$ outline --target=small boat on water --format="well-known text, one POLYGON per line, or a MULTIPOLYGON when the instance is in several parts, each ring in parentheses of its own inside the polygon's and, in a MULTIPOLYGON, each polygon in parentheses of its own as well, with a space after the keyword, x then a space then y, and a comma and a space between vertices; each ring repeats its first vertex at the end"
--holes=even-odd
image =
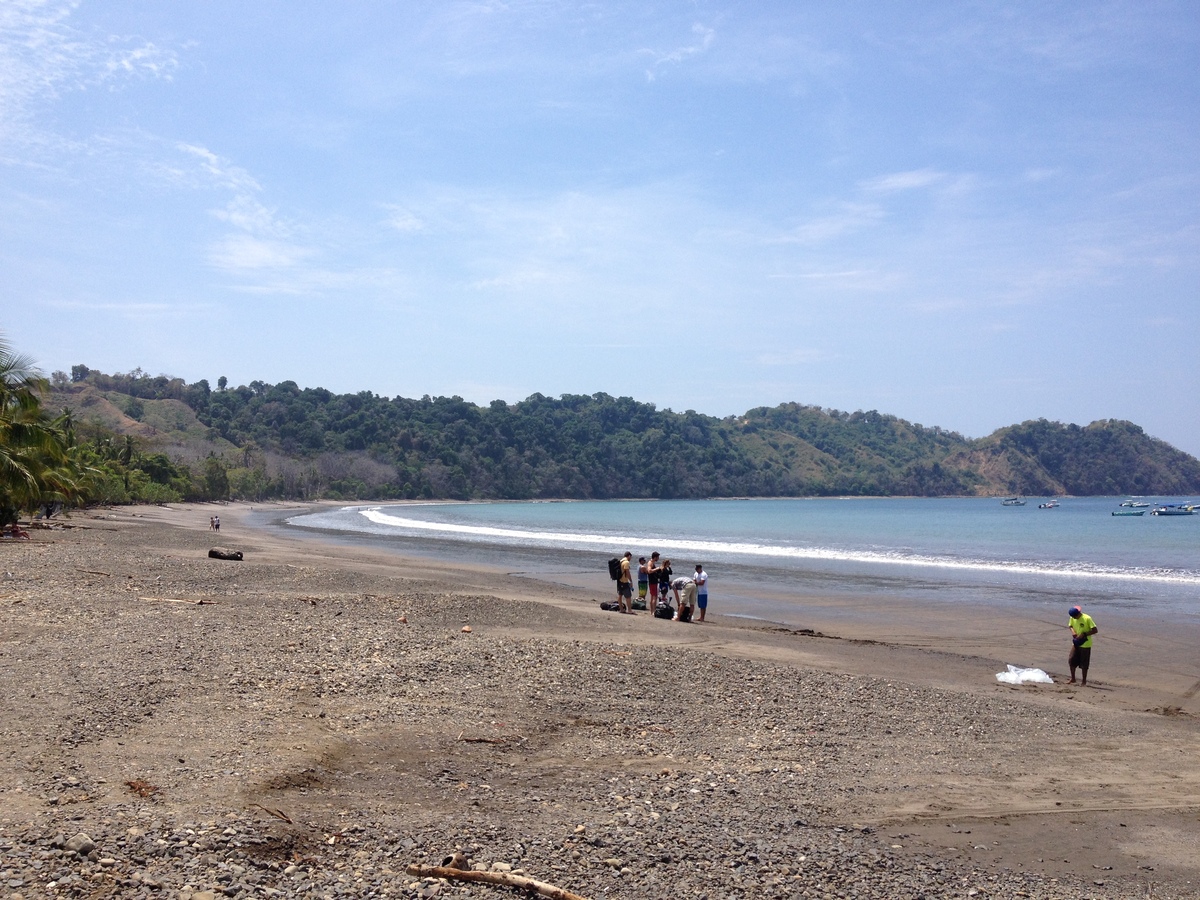
POLYGON ((1113 516, 1141 516, 1145 515, 1146 511, 1145 509, 1128 509, 1113 510, 1111 514, 1113 516))
POLYGON ((1151 504, 1140 500, 1132 499, 1124 501, 1120 504, 1121 507, 1138 508, 1149 508, 1151 504))
POLYGON ((1002 506, 1026 506, 1026 501, 1019 497, 1010 497, 1002 500, 1002 506))
POLYGON ((1060 507, 1059 501, 1056 499, 1051 499, 1046 502, 1039 504, 1039 509, 1054 509, 1060 507))
POLYGON ((1164 504, 1151 510, 1151 515, 1160 516, 1174 516, 1193 515, 1195 510, 1195 505, 1187 504, 1164 504))

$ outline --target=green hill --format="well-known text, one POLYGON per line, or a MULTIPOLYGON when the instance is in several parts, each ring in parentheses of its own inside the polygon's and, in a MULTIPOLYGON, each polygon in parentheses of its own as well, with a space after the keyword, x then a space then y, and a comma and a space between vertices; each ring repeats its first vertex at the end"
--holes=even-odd
POLYGON ((469 499, 598 498, 684 498, 709 496, 1095 494, 1179 495, 1200 493, 1200 461, 1152 437, 1130 422, 1099 421, 1085 427, 1038 420, 1008 427, 978 441, 873 411, 850 413, 791 403, 721 419, 690 411, 678 413, 628 398, 594 395, 533 396, 512 405, 497 400, 482 408, 457 397, 385 398, 367 391, 338 395, 320 388, 302 389, 292 382, 211 389, 209 384, 141 373, 107 375, 76 365, 70 378, 56 374, 51 406, 72 408, 77 418, 131 436, 185 464, 222 465, 228 472, 231 494, 248 498, 323 497, 346 499, 448 498, 469 499))

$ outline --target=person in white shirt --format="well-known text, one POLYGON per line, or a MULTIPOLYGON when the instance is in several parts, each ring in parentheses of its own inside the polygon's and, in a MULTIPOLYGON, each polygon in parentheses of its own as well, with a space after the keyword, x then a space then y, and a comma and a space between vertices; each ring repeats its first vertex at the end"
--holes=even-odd
POLYGON ((695 574, 693 577, 697 590, 696 597, 697 607, 699 611, 699 622, 704 622, 708 600, 707 582, 708 578, 707 574, 703 569, 702 564, 697 564, 695 568, 695 574))

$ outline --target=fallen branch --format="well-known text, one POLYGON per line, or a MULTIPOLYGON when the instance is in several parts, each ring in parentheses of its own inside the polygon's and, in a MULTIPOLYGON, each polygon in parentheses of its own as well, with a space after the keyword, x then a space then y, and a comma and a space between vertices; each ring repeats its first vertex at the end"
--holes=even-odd
POLYGON ((290 818, 279 810, 272 809, 258 803, 251 803, 249 808, 258 808, 275 817, 289 824, 294 824, 290 818))
POLYGON ((631 651, 619 651, 601 648, 601 652, 612 655, 616 656, 627 657, 631 655, 631 651))
POLYGON ((429 866, 414 863, 409 865, 405 871, 407 875, 416 877, 439 878, 477 883, 509 886, 555 900, 586 900, 586 898, 562 888, 533 879, 508 873, 465 870, 440 866, 429 866))
POLYGON ((157 597, 140 596, 138 600, 150 602, 162 602, 183 604, 196 605, 217 605, 218 601, 202 599, 197 600, 157 597))
POLYGON ((99 575, 107 577, 112 577, 111 573, 101 571, 93 570, 82 569, 77 567, 77 571, 79 571, 88 574, 99 575))

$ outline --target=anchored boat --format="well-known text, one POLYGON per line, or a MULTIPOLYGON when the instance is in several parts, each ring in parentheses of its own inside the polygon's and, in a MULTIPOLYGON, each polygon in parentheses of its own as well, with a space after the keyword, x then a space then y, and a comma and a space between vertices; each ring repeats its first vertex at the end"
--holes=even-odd
POLYGON ((1026 506, 1026 501, 1019 497, 1011 497, 1002 500, 1002 506, 1026 506))
POLYGON ((1194 515, 1195 504, 1164 504, 1152 510, 1150 515, 1161 516, 1173 516, 1194 515))

